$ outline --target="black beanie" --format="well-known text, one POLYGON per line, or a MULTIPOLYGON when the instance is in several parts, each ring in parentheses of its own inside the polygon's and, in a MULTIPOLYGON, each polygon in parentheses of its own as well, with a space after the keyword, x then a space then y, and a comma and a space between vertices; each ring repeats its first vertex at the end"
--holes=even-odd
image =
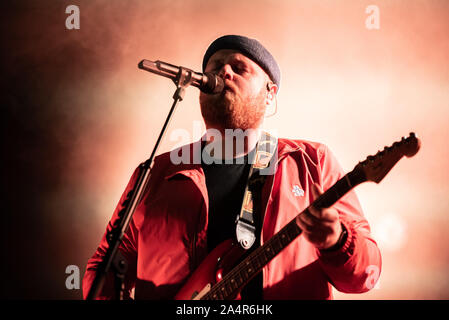
POLYGON ((268 74, 271 79, 279 88, 280 84, 280 70, 278 65, 274 58, 266 48, 258 41, 244 36, 234 35, 225 35, 212 42, 204 55, 202 67, 204 72, 208 61, 213 54, 218 51, 224 49, 228 49, 237 50, 255 62, 268 74))

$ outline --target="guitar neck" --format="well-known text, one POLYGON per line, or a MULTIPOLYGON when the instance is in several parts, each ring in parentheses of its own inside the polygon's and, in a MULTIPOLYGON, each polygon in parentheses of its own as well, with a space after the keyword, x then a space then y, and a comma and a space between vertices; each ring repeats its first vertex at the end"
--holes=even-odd
MULTIPOLYGON (((213 286, 209 292, 203 296, 203 300, 231 299, 235 297, 247 283, 257 275, 262 269, 271 260, 288 245, 301 234, 302 230, 298 226, 294 218, 263 245, 255 250, 242 261, 232 270, 224 276, 222 280, 213 286)), ((326 208, 331 206, 355 186, 367 180, 362 172, 356 168, 347 174, 339 180, 330 188, 314 201, 313 205, 318 208, 326 208)))

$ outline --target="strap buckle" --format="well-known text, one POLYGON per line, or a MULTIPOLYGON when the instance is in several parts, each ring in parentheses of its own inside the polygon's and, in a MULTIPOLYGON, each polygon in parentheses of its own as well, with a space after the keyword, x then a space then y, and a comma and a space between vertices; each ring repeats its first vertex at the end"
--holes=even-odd
MULTIPOLYGON (((251 166, 240 212, 237 216, 236 221, 236 237, 237 241, 243 249, 247 250, 252 247, 256 239, 256 229, 253 208, 253 196, 252 191, 254 186, 258 185, 262 186, 265 181, 267 176, 267 172, 271 172, 268 165, 273 164, 273 156, 276 152, 277 143, 277 139, 272 136, 267 132, 263 132, 256 148, 255 159, 251 159, 251 166)), ((263 216, 264 213, 259 213, 263 216)))
POLYGON ((254 243, 256 239, 255 233, 256 229, 253 225, 247 223, 240 219, 237 221, 236 232, 237 240, 240 245, 245 249, 247 249, 251 248, 254 243))

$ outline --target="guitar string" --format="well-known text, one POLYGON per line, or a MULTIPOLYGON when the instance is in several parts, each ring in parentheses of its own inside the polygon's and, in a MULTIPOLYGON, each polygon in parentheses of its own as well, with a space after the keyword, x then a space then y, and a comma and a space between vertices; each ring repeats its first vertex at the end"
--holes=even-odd
POLYGON ((211 291, 204 296, 204 299, 211 297, 215 294, 216 296, 225 294, 229 296, 236 290, 244 284, 248 282, 270 261, 284 248, 294 240, 301 232, 297 233, 298 228, 294 223, 293 225, 291 220, 281 231, 266 242, 266 246, 259 247, 249 256, 240 263, 219 282, 216 285, 211 291), (231 279, 235 279, 237 275, 238 275, 240 279, 248 278, 235 288, 229 284, 231 291, 229 295, 226 286, 231 279), (240 273, 249 267, 250 264, 253 268, 256 261, 259 266, 252 270, 259 270, 256 272, 251 272, 251 274, 246 273, 244 277, 240 273), (275 254, 271 257, 265 255, 267 247, 275 254), (273 246, 278 239, 280 247, 278 250, 273 246), (283 235, 287 237, 285 245, 281 239, 283 235), (294 235, 288 234, 293 231, 296 231, 294 235), (291 230, 293 226, 296 229, 291 230), (262 263, 260 260, 262 258, 262 263))
MULTIPOLYGON (((237 286, 240 287, 251 280, 251 277, 255 276, 271 259, 281 251, 284 245, 284 247, 290 243, 289 240, 287 244, 283 245, 279 237, 281 247, 278 252, 274 251, 275 253, 273 257, 266 256, 266 250, 257 248, 261 250, 256 250, 253 255, 250 256, 239 264, 236 268, 227 275, 225 277, 214 290, 211 294, 219 292, 219 295, 223 295, 223 290, 227 297, 234 293, 239 288, 234 288, 233 286, 229 285, 232 291, 228 293, 228 291, 226 287, 226 283, 229 282, 229 279, 236 278, 236 276, 243 280, 241 284, 237 286), (242 275, 242 271, 249 270, 248 267, 250 264, 253 268, 255 263, 256 261, 259 266, 253 269, 259 271, 257 272, 247 272, 242 275)), ((267 241, 267 246, 264 248, 270 248, 274 249, 272 245, 273 245, 276 239, 272 238, 271 241, 267 241)))

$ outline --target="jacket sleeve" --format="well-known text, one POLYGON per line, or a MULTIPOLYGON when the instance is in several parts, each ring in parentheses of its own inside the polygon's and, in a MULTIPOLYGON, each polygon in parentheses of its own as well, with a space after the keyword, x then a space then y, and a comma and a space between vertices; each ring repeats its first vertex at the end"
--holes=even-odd
MULTIPOLYGON (((370 227, 363 214, 361 206, 353 188, 332 206, 338 210, 342 225, 347 231, 347 237, 345 242, 340 248, 330 252, 319 251, 319 260, 322 267, 334 287, 339 291, 347 293, 363 293, 373 288, 379 277, 381 269, 381 256, 379 248, 370 233, 370 227)), ((336 183, 345 174, 335 157, 328 148, 324 146, 322 152, 320 160, 321 174, 322 179, 321 184, 324 192, 336 183)))
MULTIPOLYGON (((140 169, 138 166, 135 170, 125 190, 122 195, 109 223, 98 247, 92 257, 88 260, 86 270, 83 279, 83 297, 85 300, 87 296, 95 277, 98 266, 102 260, 109 246, 105 235, 111 230, 114 223, 119 219, 118 214, 120 210, 124 207, 123 205, 128 193, 132 190, 136 183, 140 169)), ((132 219, 119 247, 119 251, 126 260, 128 264, 128 268, 125 277, 125 283, 124 298, 129 300, 131 291, 135 284, 137 260, 137 238, 138 232, 133 218, 132 219)), ((107 275, 102 289, 96 298, 100 300, 113 299, 115 298, 114 275, 112 271, 107 275)))

